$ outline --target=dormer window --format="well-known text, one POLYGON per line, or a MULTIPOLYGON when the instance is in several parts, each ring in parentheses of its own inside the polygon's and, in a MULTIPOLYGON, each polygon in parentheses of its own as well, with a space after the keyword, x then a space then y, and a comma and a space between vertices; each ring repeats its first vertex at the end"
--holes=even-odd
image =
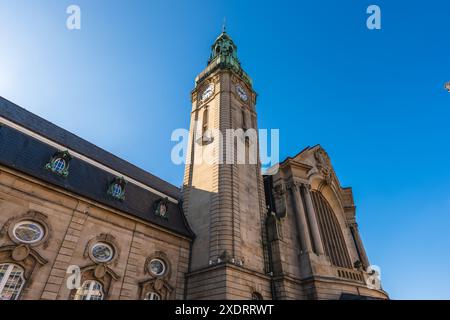
POLYGON ((116 177, 110 184, 108 190, 108 194, 112 197, 119 200, 124 200, 125 196, 125 191, 126 183, 127 183, 124 178, 120 177, 116 177))
POLYGON ((69 173, 69 163, 72 158, 68 151, 57 151, 52 157, 49 162, 49 163, 46 164, 45 168, 63 177, 67 177, 69 173))
POLYGON ((122 188, 118 183, 114 183, 112 187, 111 195, 116 198, 119 198, 122 193, 122 188))
POLYGON ((66 167, 66 163, 64 159, 60 158, 57 158, 54 162, 52 167, 53 171, 57 173, 62 174, 62 173, 66 167))
POLYGON ((167 198, 163 198, 158 200, 154 203, 154 213, 155 215, 165 219, 168 219, 168 200, 167 198))

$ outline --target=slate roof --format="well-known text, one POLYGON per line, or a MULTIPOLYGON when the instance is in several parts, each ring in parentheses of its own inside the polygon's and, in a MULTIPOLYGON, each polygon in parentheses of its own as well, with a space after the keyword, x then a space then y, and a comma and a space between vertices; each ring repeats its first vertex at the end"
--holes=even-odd
MULTIPOLYGON (((168 201, 168 220, 153 214, 153 203, 162 197, 132 183, 128 183, 126 187, 125 199, 121 201, 113 198, 107 194, 108 186, 116 176, 91 164, 74 157, 70 162, 68 177, 64 178, 44 169, 50 159, 58 150, 53 147, 26 134, 4 125, 0 129, 0 164, 13 168, 34 177, 139 218, 150 222, 185 236, 193 238, 194 234, 189 227, 182 211, 181 205, 168 201)), ((181 195, 180 189, 169 183, 100 148, 89 142, 20 107, 0 96, 0 116, 82 155, 104 165, 162 193, 179 200, 181 195)))

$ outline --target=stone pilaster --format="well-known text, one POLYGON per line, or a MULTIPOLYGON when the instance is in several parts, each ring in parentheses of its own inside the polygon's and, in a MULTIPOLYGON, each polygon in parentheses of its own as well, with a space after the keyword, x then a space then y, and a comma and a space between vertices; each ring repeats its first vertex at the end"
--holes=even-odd
POLYGON ((141 249, 143 244, 141 239, 138 238, 134 229, 130 246, 128 254, 127 261, 125 269, 123 281, 120 292, 119 300, 124 300, 139 299, 138 294, 138 287, 136 282, 139 257, 143 254, 141 249))
POLYGON ((74 210, 72 217, 61 245, 53 265, 48 279, 41 296, 41 299, 48 300, 54 300, 68 297, 58 297, 62 286, 65 286, 66 271, 69 266, 76 246, 79 240, 82 229, 88 216, 87 209, 83 212, 80 211, 79 205, 74 210))
POLYGON ((290 187, 290 189, 294 205, 297 229, 300 240, 301 246, 303 252, 312 252, 312 247, 307 220, 303 204, 301 197, 299 185, 293 183, 290 187))
POLYGON ((318 224, 317 219, 316 213, 314 207, 310 193, 310 185, 302 184, 300 188, 302 193, 305 200, 307 216, 309 221, 310 228, 312 239, 314 244, 315 252, 319 255, 324 255, 324 248, 321 237, 318 224))

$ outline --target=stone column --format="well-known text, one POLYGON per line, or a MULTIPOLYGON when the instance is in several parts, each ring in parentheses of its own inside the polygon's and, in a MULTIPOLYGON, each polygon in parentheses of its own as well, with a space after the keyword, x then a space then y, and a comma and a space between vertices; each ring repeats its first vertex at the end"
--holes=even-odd
POLYGON ((310 224, 312 239, 314 243, 314 246, 318 255, 324 255, 324 248, 321 237, 317 220, 316 214, 312 200, 310 192, 310 186, 303 184, 301 186, 302 192, 304 196, 306 207, 307 214, 310 224))
POLYGON ((295 184, 292 184, 291 189, 292 197, 293 195, 295 213, 296 217, 296 222, 302 249, 306 252, 312 252, 312 246, 310 238, 308 225, 303 204, 301 197, 300 190, 299 186, 295 184))
POLYGON ((355 222, 350 225, 350 230, 354 239, 357 251, 362 264, 365 270, 370 264, 360 237, 358 227, 356 223, 357 222, 355 222))

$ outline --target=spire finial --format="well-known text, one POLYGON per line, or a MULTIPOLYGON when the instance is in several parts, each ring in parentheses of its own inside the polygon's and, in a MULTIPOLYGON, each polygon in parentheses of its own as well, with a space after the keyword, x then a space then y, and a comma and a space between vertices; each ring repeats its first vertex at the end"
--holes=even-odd
POLYGON ((225 33, 226 31, 226 17, 224 17, 223 20, 222 28, 222 32, 225 33))

